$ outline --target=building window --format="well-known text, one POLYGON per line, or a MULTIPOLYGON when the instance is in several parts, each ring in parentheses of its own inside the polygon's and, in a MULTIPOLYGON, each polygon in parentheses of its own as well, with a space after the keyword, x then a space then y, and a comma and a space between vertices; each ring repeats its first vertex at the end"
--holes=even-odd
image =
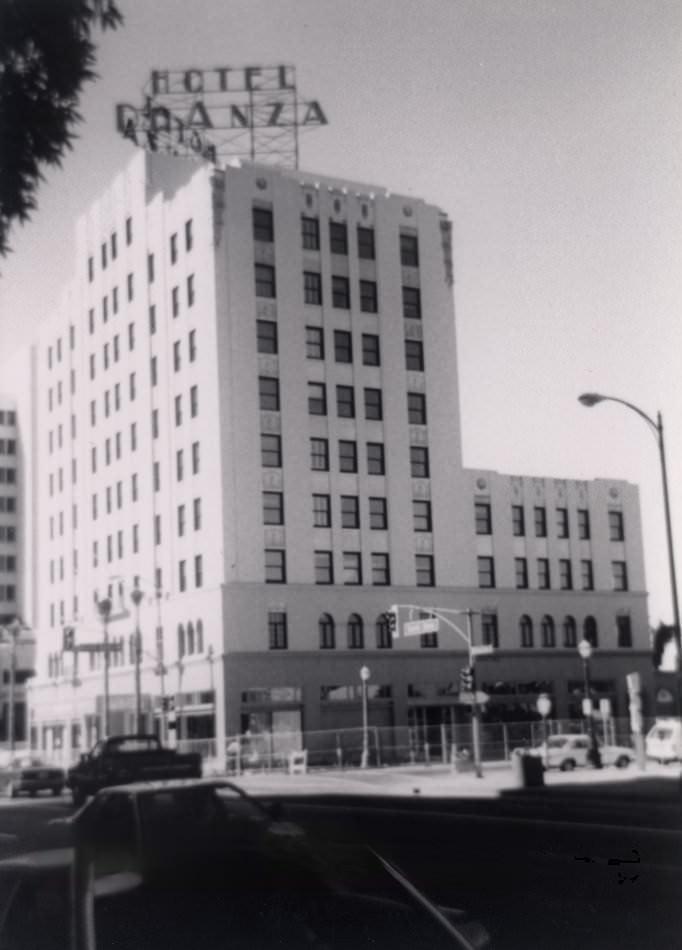
MULTIPOLYGON (((196 296, 195 291, 195 279, 193 274, 190 274, 187 278, 186 283, 187 305, 189 309, 194 305, 196 296)), ((274 283, 274 277, 273 280, 274 283)))
MULTIPOLYGON (((386 553, 371 553, 371 582, 373 586, 390 586, 390 572, 389 555, 386 553)), ((388 630, 388 624, 384 618, 383 622, 388 630)), ((376 646, 380 646, 379 641, 376 646)))
POLYGON ((304 278, 304 303, 312 305, 322 305, 322 290, 321 273, 306 271, 303 276, 304 278))
POLYGON ((282 464, 281 439, 280 435, 261 434, 261 463, 263 467, 271 467, 280 468, 282 464))
POLYGON ((325 585, 333 584, 333 563, 331 551, 314 551, 314 567, 315 583, 325 585))
MULTIPOLYGON (((181 369, 181 345, 180 341, 175 341, 173 345, 173 363, 174 371, 177 372, 181 369)), ((152 359, 155 361, 155 357, 152 359)))
POLYGON ((176 264, 178 257, 178 248, 177 233, 173 233, 170 237, 169 243, 170 251, 170 258, 171 264, 176 264))
POLYGON ((133 322, 128 325, 128 346, 131 353, 135 348, 135 328, 133 322))
POLYGON ((154 492, 160 491, 160 464, 158 461, 154 461, 152 470, 153 472, 153 488, 154 492))
MULTIPOLYGON (((136 423, 132 422, 130 426, 130 439, 131 451, 135 452, 137 449, 137 432, 136 423)), ((116 457, 121 458, 120 439, 120 433, 117 433, 116 440, 116 457)))
POLYGON ((193 247, 193 222, 191 218, 185 222, 185 247, 187 252, 191 251, 193 247))
POLYGON ((598 648, 598 629, 596 619, 592 616, 587 616, 584 621, 583 626, 583 636, 594 648, 598 648))
POLYGON ((527 559, 524 557, 518 557, 514 558, 515 568, 516 589, 524 589, 528 588, 528 570, 527 559))
POLYGON ((491 504, 485 502, 475 502, 475 529, 477 535, 488 535, 492 534, 491 504))
POLYGON ((407 339, 405 342, 405 353, 406 369, 409 371, 424 371, 423 345, 421 341, 407 339))
POLYGON ((108 297, 104 296, 102 300, 102 315, 103 323, 107 324, 108 320, 108 297))
POLYGON ((499 647, 498 617, 496 611, 487 611, 483 610, 481 614, 481 620, 482 642, 485 645, 491 645, 496 648, 499 647))
POLYGON ((361 553, 357 552, 343 552, 343 585, 362 585, 361 553))
POLYGON ((149 324, 149 329, 150 335, 155 335, 157 327, 156 320, 156 310, 155 305, 151 305, 148 312, 149 324))
POLYGON ((319 250, 320 244, 320 240, 319 219, 316 217, 312 217, 301 215, 301 224, 302 246, 304 250, 319 250))
POLYGON ((313 526, 323 528, 331 527, 331 500, 329 494, 313 494, 313 526))
POLYGON ((344 222, 338 222, 330 221, 330 250, 332 254, 348 255, 348 246, 347 227, 344 222))
POLYGON ((347 624, 347 645, 349 649, 362 649, 364 646, 364 628, 362 619, 359 614, 354 613, 349 616, 347 624))
POLYGON ((201 530, 201 499, 196 497, 193 501, 193 527, 195 531, 201 530))
POLYGON ((550 579, 550 569, 549 560, 546 558, 538 558, 537 562, 538 584, 538 589, 550 589, 551 584, 550 579))
POLYGON ((618 510, 608 510, 609 536, 610 540, 616 542, 624 540, 624 521, 622 511, 618 510))
POLYGON ((378 313, 378 298, 377 285, 375 281, 367 280, 360 280, 359 284, 360 296, 360 311, 367 313, 378 313))
POLYGON ((286 572, 285 551, 277 549, 265 549, 265 583, 286 583, 286 572))
POLYGON ((259 377, 259 405, 261 411, 280 411, 279 380, 275 377, 259 377))
POLYGON ((185 505, 179 505, 177 509, 177 532, 179 537, 183 537, 185 530, 185 505))
POLYGON ((478 586, 481 588, 491 588, 495 587, 495 582, 494 561, 493 557, 487 556, 479 556, 477 559, 478 575, 478 586))
POLYGON ((188 339, 189 361, 193 363, 196 359, 197 348, 196 345, 196 330, 191 330, 188 335, 188 339))
POLYGON ((563 646, 566 648, 577 647, 577 628, 575 618, 569 615, 565 617, 563 624, 563 646))
POLYGON ((402 291, 403 317, 410 319, 421 319, 421 302, 420 289, 418 288, 403 286, 402 291))
POLYGON ((546 615, 542 617, 541 626, 541 639, 542 647, 549 648, 555 647, 555 626, 552 616, 546 615))
POLYGON ((87 260, 88 278, 89 282, 92 282, 94 278, 94 259, 91 255, 87 260))
POLYGON ((335 626, 333 618, 327 613, 321 615, 318 622, 319 640, 320 649, 335 649, 335 626))
POLYGON ((533 648, 533 624, 531 618, 527 615, 523 615, 520 620, 519 624, 520 638, 520 643, 522 648, 533 648))
POLYGON ((126 243, 128 246, 132 243, 133 237, 133 228, 132 217, 127 217, 125 223, 125 231, 126 243))
POLYGON ((340 418, 355 418, 354 390, 352 386, 337 385, 336 390, 337 414, 340 418))
POLYGON ((617 643, 619 648, 631 648, 633 644, 632 641, 632 636, 631 619, 629 615, 622 614, 616 616, 617 636, 617 643))
POLYGON ((625 561, 612 561, 613 589, 616 591, 627 591, 628 587, 627 566, 625 561))
POLYGON ((367 473, 370 475, 385 475, 385 466, 384 447, 383 443, 367 443, 367 473))
POLYGON ((256 263, 255 266, 255 293, 257 297, 266 298, 275 298, 276 294, 275 275, 275 268, 269 265, 256 263))
POLYGON ((534 509, 534 513, 535 533, 536 537, 547 537, 547 529, 546 510, 544 506, 536 506, 534 509))
POLYGON ((177 426, 181 425, 182 421, 182 399, 181 395, 177 395, 174 401, 174 405, 175 425, 177 426))
POLYGON ((308 410, 310 415, 327 415, 326 388, 324 383, 308 382, 308 410))
POLYGON ((310 438, 311 465, 311 469, 315 471, 329 471, 329 455, 328 440, 323 438, 310 438))
POLYGON ((400 233, 400 246, 401 266, 419 267, 419 255, 418 238, 416 235, 405 233, 400 233))
POLYGON ((373 530, 387 530, 387 502, 385 497, 369 497, 369 527, 373 530))
POLYGON ((383 416, 382 393, 380 389, 370 388, 364 388, 365 415, 365 419, 370 420, 382 420, 383 416))
POLYGON ((569 538, 569 528, 568 509, 562 507, 556 509, 557 538, 569 538))
POLYGON ((272 210, 255 206, 252 211, 253 236, 254 240, 263 242, 272 243, 274 240, 274 223, 272 210))
POLYGON ((350 296, 349 281, 347 277, 334 275, 332 278, 332 303, 333 307, 341 309, 350 309, 350 296))
POLYGON ((199 473, 200 465, 200 449, 199 442, 194 442, 192 445, 192 473, 196 475, 199 473))
POLYGON ((179 287, 173 287, 171 292, 172 304, 172 314, 173 318, 177 318, 179 314, 179 287))
POLYGON ((274 650, 284 650, 288 648, 287 620, 287 616, 285 612, 268 611, 268 635, 269 649, 274 650))
POLYGON ((148 282, 150 283, 154 282, 155 276, 154 256, 152 253, 148 253, 147 258, 147 266, 148 282))
POLYGON ((584 540, 590 539, 591 534, 590 527, 590 519, 589 510, 585 509, 578 509, 577 513, 578 527, 578 535, 579 539, 584 540))
POLYGON ((196 555, 194 558, 194 583, 196 588, 201 588, 203 584, 203 561, 201 555, 196 555))
POLYGON ((129 398, 131 402, 135 401, 136 395, 136 378, 134 372, 129 375, 129 398))
POLYGON ((151 418, 152 422, 152 435, 154 439, 159 438, 159 413, 158 409, 153 409, 151 418))
POLYGON ((352 336, 350 332, 341 330, 334 330, 334 347, 335 361, 339 363, 353 363, 352 336))
POLYGON ((379 337, 374 334, 362 334, 362 357, 363 365, 376 366, 380 366, 380 348, 379 337))
POLYGON ((341 524, 342 528, 352 529, 356 529, 360 527, 360 521, 359 500, 358 496, 353 496, 341 495, 341 524))
POLYGON ((257 320, 257 352, 265 354, 278 354, 278 338, 277 325, 275 322, 267 320, 257 320))
POLYGON ((324 359, 324 338, 322 328, 310 326, 306 326, 306 354, 307 358, 320 360, 324 359))
POLYGON ((358 256, 360 259, 375 260, 375 236, 374 229, 358 226, 357 229, 357 238, 358 256))
POLYGON ((357 473, 357 446, 355 441, 345 440, 339 440, 339 468, 340 472, 353 473, 357 473))
POLYGON ((581 586, 583 590, 594 590, 593 567, 592 560, 586 559, 581 561, 581 586))
POLYGON ((512 505, 512 532, 514 536, 519 537, 525 536, 525 524, 524 509, 522 505, 512 505))
POLYGON ((283 493, 279 492, 263 491, 263 523, 267 525, 284 525, 283 493))
POLYGON ((134 298, 134 276, 131 272, 127 276, 126 284, 127 288, 127 299, 130 303, 134 298))
POLYGON ((150 362, 150 379, 152 388, 158 384, 157 360, 157 356, 152 356, 150 362))
POLYGON ((572 565, 570 559, 559 559, 559 585, 561 590, 571 590, 573 587, 572 572, 572 565))
POLYGON ((434 559, 432 555, 415 555, 416 579, 416 585, 430 587, 435 586, 435 578, 434 559))
POLYGON ((413 500, 413 530, 417 532, 432 532, 431 506, 431 502, 427 500, 413 500))
POLYGON ((154 541, 155 545, 161 544, 161 538, 162 534, 161 529, 161 518, 158 514, 154 516, 154 541))
POLYGON ((407 392, 408 410, 408 423, 414 425, 427 425, 426 406, 426 395, 419 393, 407 392))
POLYGON ((429 457, 429 452, 427 447, 417 446, 410 446, 410 459, 411 477, 416 478, 430 478, 429 457))

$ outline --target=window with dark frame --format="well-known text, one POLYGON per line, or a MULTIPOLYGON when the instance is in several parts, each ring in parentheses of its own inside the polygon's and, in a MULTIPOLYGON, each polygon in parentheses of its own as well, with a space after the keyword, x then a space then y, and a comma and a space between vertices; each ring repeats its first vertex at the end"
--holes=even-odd
POLYGON ((355 409, 354 390, 352 386, 340 385, 336 385, 336 392, 337 414, 339 418, 355 418, 355 409))
POLYGON ((263 491, 263 523, 267 525, 283 525, 284 521, 283 492, 263 491))
POLYGON ((498 616, 496 611, 486 610, 481 612, 481 621, 482 643, 485 645, 491 645, 496 648, 499 647, 499 639, 498 616))
POLYGON ((591 535, 590 526, 590 514, 588 509, 577 509, 578 533, 578 538, 582 540, 589 540, 591 535))
POLYGON ((577 647, 577 626, 574 617, 569 615, 565 617, 563 624, 563 644, 564 648, 577 647))
POLYGON ((308 411, 310 415, 318 415, 327 416, 326 387, 324 383, 312 382, 308 382, 308 411))
POLYGON ((519 624, 520 638, 520 644, 522 648, 532 648, 534 644, 533 627, 532 619, 527 615, 523 615, 520 620, 519 624))
MULTIPOLYGON (((371 582, 373 586, 386 586, 390 585, 390 565, 388 553, 379 552, 371 554, 371 582)), ((388 631, 388 625, 384 617, 383 623, 386 627, 390 640, 390 631, 388 631)), ((377 641, 378 648, 382 646, 378 636, 377 641)))
POLYGON ((477 535, 488 535, 492 534, 492 521, 491 506, 489 502, 480 502, 475 502, 475 531, 477 535))
POLYGON ((252 216, 253 240, 261 242, 272 243, 274 240, 274 224, 273 213, 271 209, 260 207, 252 207, 252 216))
POLYGON ((308 359, 324 360, 324 342, 323 329, 320 327, 310 326, 306 326, 306 355, 308 359))
POLYGON ((363 365, 375 366, 379 366, 381 362, 380 357, 380 344, 379 337, 374 334, 362 334, 362 357, 363 365))
POLYGON ((327 550, 316 550, 314 553, 314 579, 316 584, 321 585, 330 585, 334 583, 333 574, 333 563, 332 552, 327 550))
POLYGON ((312 250, 317 251, 320 247, 320 239, 319 218, 301 215, 301 226, 302 246, 304 250, 312 250))
POLYGON ((329 448, 327 439, 314 437, 310 439, 311 463, 311 469, 315 471, 329 471, 329 448))
POLYGON ((339 472, 357 473, 357 445, 355 441, 345 440, 339 440, 339 472))
POLYGON ((382 393, 380 389, 372 388, 364 388, 365 420, 383 420, 383 412, 382 393))
POLYGON ((286 568, 285 551, 278 549, 265 549, 265 583, 286 583, 286 568))
POLYGON ((350 289, 349 280, 346 276, 332 275, 332 304, 334 308, 343 309, 350 309, 350 289))
POLYGON ((352 336, 350 332, 343 330, 334 330, 334 345, 335 361, 339 363, 345 363, 349 364, 353 362, 352 336))
POLYGON ((403 317, 407 319, 413 319, 417 320, 421 319, 422 314, 421 305, 421 296, 419 288, 404 286, 402 288, 402 301, 403 317))
POLYGON ((345 222, 330 221, 329 226, 330 250, 331 254, 348 255, 348 243, 347 226, 345 222))
POLYGON ((631 619, 629 615, 623 614, 616 615, 617 639, 618 648, 631 648, 633 645, 631 619))
POLYGON ((432 532, 431 502, 427 500, 421 500, 413 499, 412 505, 413 507, 413 530, 416 532, 432 532))
POLYGON ((371 260, 375 260, 375 233, 373 228, 357 226, 357 238, 358 256, 360 259, 371 260))
POLYGON ((535 537, 547 537, 547 527, 546 508, 543 506, 535 506, 534 511, 535 537))
POLYGON ((367 443, 366 449, 367 451, 367 475, 385 475, 385 464, 384 443, 367 443))
POLYGON ((343 576, 343 584, 347 586, 353 586, 362 585, 362 577, 361 552, 342 552, 343 576))
POLYGON ((360 527, 360 515, 359 500, 358 496, 352 495, 342 495, 340 500, 341 502, 341 527, 348 529, 356 529, 360 527))
POLYGON ((586 590, 594 590, 593 567, 592 560, 588 559, 581 560, 581 589, 586 590))
POLYGON ((417 235, 406 233, 400 233, 400 246, 401 266, 406 267, 419 267, 419 248, 417 235))
POLYGON ((425 586, 430 587, 435 586, 435 576, 434 559, 432 555, 427 555, 419 554, 415 556, 416 582, 416 586, 423 587, 425 586))
POLYGON ((177 233, 173 233, 170 237, 169 242, 170 256, 170 260, 171 264, 176 264, 178 257, 178 250, 177 233))
POLYGON ((521 537, 525 536, 525 514, 523 505, 512 505, 512 534, 516 537, 521 537))
POLYGON ((551 585, 549 558, 538 558, 537 561, 538 588, 545 590, 550 589, 551 585))
POLYGON ((283 650, 288 649, 287 613, 279 611, 268 611, 268 642, 270 650, 283 650))
POLYGON ((517 589, 524 589, 528 588, 528 569, 527 558, 523 557, 517 557, 514 559, 515 567, 515 581, 517 589))
POLYGON ((304 283, 304 303, 311 305, 322 305, 322 288, 321 273, 315 272, 305 271, 303 275, 304 283))
POLYGON ((627 566, 625 561, 612 561, 613 589, 616 591, 628 591, 628 585, 627 566))
POLYGON ((624 520, 622 511, 613 509, 608 511, 609 537, 610 541, 616 542, 624 540, 624 520))
POLYGON ((568 509, 563 507, 556 508, 556 519, 557 537, 562 538, 569 538, 569 526, 568 509))
POLYGON ((423 372, 424 368, 423 345, 422 341, 417 340, 405 339, 405 363, 407 371, 416 371, 423 372))
POLYGON ((371 530, 387 530, 387 501, 385 497, 369 497, 368 501, 369 505, 369 526, 371 530))
POLYGON ((276 435, 261 433, 261 466, 268 467, 280 468, 282 464, 281 437, 276 435))
POLYGON ((255 295, 258 297, 271 299, 276 297, 275 268, 271 265, 256 263, 254 266, 255 288, 255 295))
POLYGON ((361 312, 370 313, 378 313, 378 298, 377 283, 371 280, 361 279, 359 282, 360 306, 361 312))
POLYGON ((313 494, 313 527, 327 528, 331 527, 332 522, 331 515, 331 498, 329 494, 313 494))
POLYGON ((408 423, 412 425, 427 425, 426 402, 426 395, 421 393, 407 392, 408 416, 408 423))
POLYGON ((364 625, 360 615, 354 613, 349 616, 347 624, 347 647, 350 649, 364 649, 364 625))
POLYGON ((553 618, 548 615, 544 615, 541 621, 541 643, 543 648, 552 648, 556 646, 555 626, 553 618))
POLYGON ((267 354, 278 354, 278 336, 277 325, 274 321, 266 320, 257 320, 257 349, 258 353, 267 354))
POLYGON ((335 626, 333 618, 328 614, 325 613, 320 616, 318 623, 319 641, 320 649, 335 649, 335 626))
POLYGON ((559 561, 559 586, 561 590, 571 590, 573 587, 571 559, 560 558, 559 561))
POLYGON ((495 580, 494 559, 490 556, 480 556, 477 558, 478 578, 478 584, 479 588, 495 588, 495 580))
POLYGON ((428 447, 420 446, 410 446, 410 459, 411 477, 416 478, 430 478, 429 453, 428 447))

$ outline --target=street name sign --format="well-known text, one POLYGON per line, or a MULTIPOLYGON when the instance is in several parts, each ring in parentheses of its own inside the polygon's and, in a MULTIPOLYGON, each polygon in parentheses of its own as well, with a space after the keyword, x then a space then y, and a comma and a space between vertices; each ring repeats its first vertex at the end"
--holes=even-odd
POLYGON ((428 634, 437 633, 439 629, 439 620, 436 618, 425 619, 405 622, 403 626, 403 636, 416 636, 428 634))
POLYGON ((474 646, 471 647, 471 656, 474 657, 480 656, 489 655, 494 653, 494 646, 491 644, 484 644, 486 645, 474 646))

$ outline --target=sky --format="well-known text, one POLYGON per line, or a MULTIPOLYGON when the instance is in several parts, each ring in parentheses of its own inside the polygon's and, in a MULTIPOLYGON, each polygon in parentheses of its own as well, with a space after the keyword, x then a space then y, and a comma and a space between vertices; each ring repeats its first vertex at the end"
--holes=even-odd
POLYGON ((47 173, 32 221, 11 234, 13 253, 0 264, 0 362, 32 337, 72 274, 74 221, 106 187, 135 148, 114 130, 115 103, 142 103, 142 90, 152 69, 293 63, 302 97, 319 100, 330 124, 302 135, 300 168, 381 186, 437 204, 453 220, 456 308, 464 464, 508 473, 567 478, 622 478, 640 485, 650 618, 653 625, 672 618, 660 465, 655 438, 638 416, 612 402, 587 410, 577 403, 578 394, 591 390, 623 398, 664 421, 677 561, 682 584, 682 231, 682 4, 677 0, 191 0, 118 0, 125 27, 99 37, 98 80, 84 90, 79 138, 60 169, 47 173))

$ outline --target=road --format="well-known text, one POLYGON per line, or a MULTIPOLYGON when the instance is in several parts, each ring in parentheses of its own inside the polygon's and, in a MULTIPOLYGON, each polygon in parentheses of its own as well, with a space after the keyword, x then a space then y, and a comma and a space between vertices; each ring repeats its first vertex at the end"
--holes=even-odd
MULTIPOLYGON (((287 816, 305 826, 311 835, 347 839, 352 836, 371 845, 401 866, 431 896, 446 905, 465 907, 491 931, 494 949, 521 950, 550 947, 554 950, 618 950, 643 946, 663 950, 678 945, 682 924, 682 809, 679 800, 657 798, 630 800, 595 789, 588 796, 563 787, 559 789, 503 793, 497 797, 398 797, 382 793, 309 795, 269 794, 284 800, 287 816)), ((52 818, 71 813, 68 801, 45 799, 0 802, 0 853, 4 856, 44 847, 58 847, 68 843, 66 828, 48 824, 52 818)))

